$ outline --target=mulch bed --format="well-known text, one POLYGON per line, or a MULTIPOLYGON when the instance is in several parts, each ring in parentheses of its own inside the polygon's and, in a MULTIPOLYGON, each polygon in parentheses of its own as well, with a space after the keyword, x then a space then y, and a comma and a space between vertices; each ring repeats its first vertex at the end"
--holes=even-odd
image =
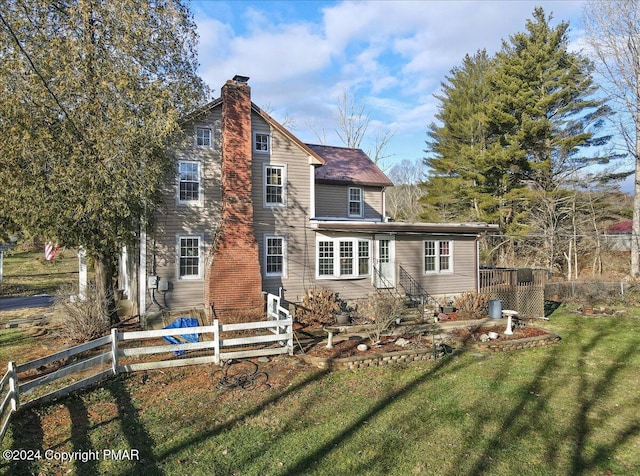
POLYGON ((418 348, 430 348, 430 342, 427 342, 426 338, 413 335, 406 335, 402 336, 386 336, 382 338, 380 343, 372 346, 368 338, 353 338, 346 340, 335 342, 332 349, 326 349, 327 340, 325 339, 316 343, 309 347, 304 349, 305 354, 316 357, 329 358, 341 358, 352 357, 358 355, 376 354, 408 350, 418 348), (400 337, 410 342, 404 346, 395 345, 395 343, 400 337), (368 348, 365 352, 357 350, 357 346, 362 343, 366 344, 368 348))

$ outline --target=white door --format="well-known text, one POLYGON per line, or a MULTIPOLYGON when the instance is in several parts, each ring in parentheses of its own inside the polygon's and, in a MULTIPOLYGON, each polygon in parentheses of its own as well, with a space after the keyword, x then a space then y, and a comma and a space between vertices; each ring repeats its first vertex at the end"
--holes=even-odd
POLYGON ((376 271, 374 271, 374 285, 379 288, 391 288, 395 287, 395 237, 387 235, 376 235, 375 239, 376 249, 376 271))

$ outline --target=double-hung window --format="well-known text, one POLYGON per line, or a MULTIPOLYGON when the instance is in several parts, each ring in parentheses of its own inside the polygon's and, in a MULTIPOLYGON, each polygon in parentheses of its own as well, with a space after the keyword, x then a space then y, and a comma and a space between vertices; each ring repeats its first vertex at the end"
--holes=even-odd
POLYGON ((368 240, 353 238, 323 238, 318 241, 317 252, 317 276, 320 278, 352 278, 366 276, 370 275, 370 241, 368 240))
POLYGON ((258 132, 254 132, 254 151, 258 153, 267 154, 270 152, 270 134, 266 133, 258 132))
POLYGON ((361 188, 351 187, 348 190, 348 217, 363 217, 363 191, 361 188))
POLYGON ((280 206, 284 206, 286 197, 286 170, 285 166, 271 165, 264 165, 264 203, 266 207, 280 206))
POLYGON ((265 276, 284 276, 286 268, 286 242, 285 237, 273 235, 265 235, 265 276))
POLYGON ((200 185, 201 181, 200 164, 199 162, 189 161, 179 161, 178 182, 178 202, 183 204, 198 203, 201 201, 201 194, 200 185))
POLYGON ((451 241, 427 240, 429 241, 424 241, 424 273, 448 273, 453 272, 453 242, 451 241))
POLYGON ((181 236, 179 239, 178 249, 179 257, 179 279, 201 279, 201 262, 200 237, 192 236, 181 236))
POLYGON ((201 147, 212 147, 212 131, 210 128, 200 127, 196 127, 195 136, 195 142, 196 146, 201 147))

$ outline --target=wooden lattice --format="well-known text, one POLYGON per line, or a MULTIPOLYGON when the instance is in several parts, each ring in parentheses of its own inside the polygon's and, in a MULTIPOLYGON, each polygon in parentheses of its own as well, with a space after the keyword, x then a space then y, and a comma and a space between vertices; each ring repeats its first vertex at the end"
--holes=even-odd
POLYGON ((488 295, 490 299, 496 299, 502 301, 502 309, 508 309, 517 311, 521 317, 528 318, 544 317, 544 279, 547 271, 541 270, 530 270, 530 273, 525 274, 527 281, 523 281, 523 274, 515 269, 492 269, 490 270, 481 270, 480 280, 481 284, 480 292, 488 295))

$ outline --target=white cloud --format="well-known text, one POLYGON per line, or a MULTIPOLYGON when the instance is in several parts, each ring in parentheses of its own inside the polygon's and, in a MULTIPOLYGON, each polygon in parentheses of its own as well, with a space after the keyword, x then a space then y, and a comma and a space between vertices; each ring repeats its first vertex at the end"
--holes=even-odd
MULTIPOLYGON (((213 13, 206 19, 201 13, 197 17, 201 40, 200 56, 203 78, 216 89, 236 73, 250 76, 254 101, 260 105, 270 105, 272 115, 278 120, 289 114, 294 117, 297 135, 303 140, 317 141, 309 123, 322 124, 334 141, 336 102, 344 88, 352 88, 365 98, 375 124, 387 124, 397 132, 392 146, 405 151, 414 139, 415 156, 421 156, 427 127, 432 120, 438 106, 433 94, 452 68, 461 64, 464 55, 485 48, 491 54, 501 47, 501 40, 518 31, 522 31, 536 4, 542 4, 547 14, 554 10, 554 23, 580 14, 582 2, 572 1, 357 1, 347 1, 322 7, 318 3, 298 2, 269 3, 251 2, 227 2, 217 15, 213 13)), ((581 45, 578 32, 571 47, 576 49, 581 45)), ((193 1, 204 8, 212 5, 193 1)))

